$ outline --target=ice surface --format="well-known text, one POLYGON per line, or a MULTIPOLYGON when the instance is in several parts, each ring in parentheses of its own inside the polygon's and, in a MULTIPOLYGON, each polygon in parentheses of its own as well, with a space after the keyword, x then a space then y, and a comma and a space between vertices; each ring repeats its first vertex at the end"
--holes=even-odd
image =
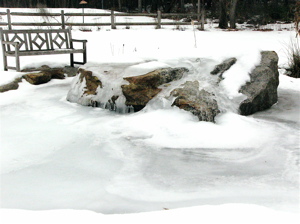
MULTIPOLYGON (((53 80, 44 86, 34 87, 27 83, 21 83, 19 90, 1 94, 1 173, 1 203, 4 208, 43 209, 60 209, 65 208, 88 209, 104 213, 117 213, 159 210, 165 207, 173 208, 192 205, 228 203, 252 203, 279 209, 296 210, 298 205, 298 165, 298 124, 296 120, 293 126, 284 120, 277 120, 266 114, 260 118, 244 117, 231 113, 226 113, 218 118, 216 124, 198 121, 189 113, 177 109, 144 111, 128 115, 118 115, 102 109, 79 106, 66 101, 65 96, 73 79, 69 78, 65 81, 53 80)), ((283 109, 278 105, 279 109, 270 109, 271 115, 283 109)), ((288 100, 292 103, 300 103, 294 101, 296 94, 288 100)))
MULTIPOLYGON (((30 212, 26 212, 14 209, 30 209, 34 210, 63 209, 89 210, 107 214, 140 212, 147 211, 160 211, 166 208, 171 209, 170 216, 160 213, 136 214, 127 219, 134 223, 140 219, 154 220, 158 217, 180 221, 179 214, 185 218, 198 213, 206 218, 213 217, 212 223, 226 216, 229 223, 253 222, 258 223, 255 218, 261 216, 272 223, 289 220, 295 223, 296 217, 288 212, 299 212, 299 116, 300 108, 299 93, 300 81, 284 76, 281 72, 278 103, 268 110, 246 117, 235 114, 233 109, 217 117, 216 123, 198 122, 197 118, 187 112, 169 106, 169 101, 163 99, 157 104, 151 103, 142 111, 132 114, 118 114, 99 108, 86 107, 66 101, 66 97, 74 78, 55 80, 41 86, 33 86, 24 81, 20 85, 20 89, 0 94, 1 188, 1 208, 9 208, 15 210, 4 210, 5 218, 13 213, 31 216, 30 212), (245 215, 241 218, 234 217, 238 210, 245 215), (175 208, 198 206, 181 210, 175 208)), ((278 32, 223 32, 214 30, 205 32, 196 31, 197 48, 194 47, 193 31, 188 29, 184 32, 165 29, 159 30, 119 30, 84 33, 74 31, 74 38, 88 39, 88 64, 82 67, 93 69, 98 76, 105 77, 105 71, 112 71, 110 77, 120 74, 124 76, 136 75, 167 65, 173 67, 186 66, 195 77, 228 57, 237 57, 239 60, 233 69, 244 77, 237 77, 232 73, 225 74, 227 80, 237 78, 235 83, 228 82, 224 88, 233 98, 237 97, 237 86, 247 79, 247 74, 259 59, 258 54, 259 50, 275 50, 279 56, 279 65, 283 66, 287 61, 282 42, 289 40, 293 33, 288 31, 278 32), (202 67, 196 66, 198 63, 207 65, 202 67)), ((21 57, 21 65, 26 68, 46 64, 52 66, 67 65, 69 59, 65 56, 21 57)), ((69 211, 72 217, 84 217, 88 220, 105 220, 104 216, 86 211, 69 211)), ((9 79, 21 74, 10 72, 0 72, 0 83, 5 83, 9 79)), ((60 211, 37 213, 49 217, 59 215, 60 211)), ((107 85, 115 86, 117 84, 104 77, 103 82, 107 85)), ((122 220, 124 216, 109 216, 112 220, 122 220)), ((203 84, 213 80, 202 79, 203 84)), ((228 108, 229 101, 222 106, 228 108)))

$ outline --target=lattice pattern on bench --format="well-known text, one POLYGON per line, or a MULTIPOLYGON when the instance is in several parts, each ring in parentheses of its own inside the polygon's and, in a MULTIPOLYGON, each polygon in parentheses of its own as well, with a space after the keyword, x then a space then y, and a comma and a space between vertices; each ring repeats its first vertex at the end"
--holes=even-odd
MULTIPOLYGON (((14 33, 10 34, 6 33, 6 40, 8 41, 15 42, 19 42, 19 49, 21 49, 28 50, 27 37, 25 33, 23 34, 14 33)), ((9 45, 7 47, 9 52, 10 51, 14 51, 15 49, 14 50, 14 45, 9 45)))
POLYGON ((48 50, 49 48, 49 44, 48 37, 47 33, 31 33, 30 32, 29 37, 30 50, 37 50, 35 49, 41 50, 45 49, 48 50))
POLYGON ((51 40, 50 43, 52 43, 52 49, 59 48, 59 49, 64 48, 69 48, 69 45, 67 33, 66 34, 65 32, 63 36, 62 33, 56 32, 58 33, 53 33, 49 34, 51 40))
MULTIPOLYGON (((24 33, 6 33, 6 38, 5 36, 6 41, 17 42, 19 42, 19 50, 48 50, 61 49, 66 48, 66 49, 70 48, 69 38, 68 36, 68 32, 62 31, 58 31, 54 33, 45 32, 39 31, 35 31, 37 32, 29 32, 28 34, 24 33)), ((12 51, 15 49, 11 49, 11 48, 10 44, 8 47, 8 51, 12 51)))

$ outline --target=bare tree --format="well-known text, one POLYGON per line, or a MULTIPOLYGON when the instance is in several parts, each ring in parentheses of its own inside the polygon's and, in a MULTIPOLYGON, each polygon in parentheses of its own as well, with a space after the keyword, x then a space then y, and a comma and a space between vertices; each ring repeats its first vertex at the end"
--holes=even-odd
POLYGON ((296 3, 295 12, 295 23, 296 33, 296 37, 299 36, 300 36, 300 2, 298 2, 296 3))
POLYGON ((138 0, 138 12, 141 13, 142 11, 142 0, 138 0))
POLYGON ((219 28, 223 29, 227 29, 228 27, 227 10, 227 4, 226 0, 219 0, 219 14, 220 12, 219 19, 219 28))
POLYGON ((229 17, 230 21, 230 28, 235 29, 236 27, 236 8, 238 0, 231 0, 231 4, 229 17))
POLYGON ((118 0, 118 8, 120 12, 122 9, 122 1, 120 0, 118 0))
POLYGON ((219 0, 220 9, 219 10, 220 14, 219 19, 219 28, 223 29, 227 29, 228 27, 228 16, 227 11, 228 13, 228 9, 230 6, 229 12, 229 16, 230 28, 235 29, 236 27, 236 12, 237 4, 238 0, 219 0))
MULTIPOLYGON (((198 0, 198 14, 202 13, 201 14, 201 25, 200 30, 204 30, 205 16, 205 5, 204 0, 198 0)), ((199 18, 198 19, 199 21, 199 18)))

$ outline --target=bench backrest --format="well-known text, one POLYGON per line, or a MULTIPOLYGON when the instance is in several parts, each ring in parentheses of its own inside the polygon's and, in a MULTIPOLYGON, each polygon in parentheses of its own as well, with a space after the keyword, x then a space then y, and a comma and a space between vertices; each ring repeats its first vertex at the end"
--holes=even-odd
MULTIPOLYGON (((0 29, 1 36, 1 40, 4 41, 19 42, 19 50, 31 51, 35 50, 39 51, 40 50, 50 50, 59 49, 72 48, 71 38, 71 30, 69 29, 41 30, 43 29, 37 30, 4 30, 0 29)), ((6 51, 13 51, 12 46, 8 45, 6 51)))

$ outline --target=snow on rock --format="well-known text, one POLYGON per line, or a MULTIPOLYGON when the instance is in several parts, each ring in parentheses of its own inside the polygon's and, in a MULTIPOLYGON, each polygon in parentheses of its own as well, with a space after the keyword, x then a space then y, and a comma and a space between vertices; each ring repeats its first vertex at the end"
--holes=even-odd
MULTIPOLYGON (((125 69, 127 73, 114 74, 109 70, 100 72, 96 70, 91 71, 79 69, 79 78, 75 79, 69 92, 67 98, 70 102, 75 102, 83 105, 100 107, 116 111, 131 111, 128 107, 132 107, 135 112, 142 109, 154 98, 169 100, 168 106, 175 106, 188 111, 197 116, 200 121, 214 121, 215 116, 221 112, 231 111, 239 106, 239 114, 248 115, 262 110, 267 109, 277 102, 278 73, 277 68, 278 58, 276 53, 264 51, 262 55, 261 63, 251 72, 251 68, 255 66, 256 62, 247 66, 250 72, 251 82, 249 79, 249 75, 243 70, 244 75, 240 73, 239 68, 245 59, 230 58, 215 66, 213 70, 208 73, 193 69, 190 72, 186 67, 178 68, 171 68, 157 69, 145 74, 138 74, 139 67, 150 69, 149 62, 138 64, 125 69), (102 85, 102 79, 110 80, 109 85, 102 85), (191 83, 197 83, 196 88, 191 91, 191 83), (223 105, 232 100, 231 107, 223 105), (179 82, 186 87, 178 88, 179 82), (130 70, 135 75, 123 76, 129 74, 130 70), (124 85, 124 80, 130 83, 124 85), (242 90, 239 90, 243 84, 242 90), (161 93, 162 89, 166 90, 161 93), (111 83, 115 83, 113 87, 111 83)), ((199 65, 195 64, 193 66, 206 67, 205 63, 199 65)), ((157 66, 156 62, 151 66, 157 66)))
POLYGON ((255 68, 250 74, 251 80, 244 85, 241 89, 240 92, 247 96, 247 99, 242 102, 239 107, 240 111, 240 114, 245 115, 249 115, 254 113, 260 111, 267 109, 277 102, 278 98, 277 93, 277 89, 279 84, 278 61, 278 57, 275 51, 265 51, 260 54, 262 55, 261 59, 261 63, 257 66, 255 68))

